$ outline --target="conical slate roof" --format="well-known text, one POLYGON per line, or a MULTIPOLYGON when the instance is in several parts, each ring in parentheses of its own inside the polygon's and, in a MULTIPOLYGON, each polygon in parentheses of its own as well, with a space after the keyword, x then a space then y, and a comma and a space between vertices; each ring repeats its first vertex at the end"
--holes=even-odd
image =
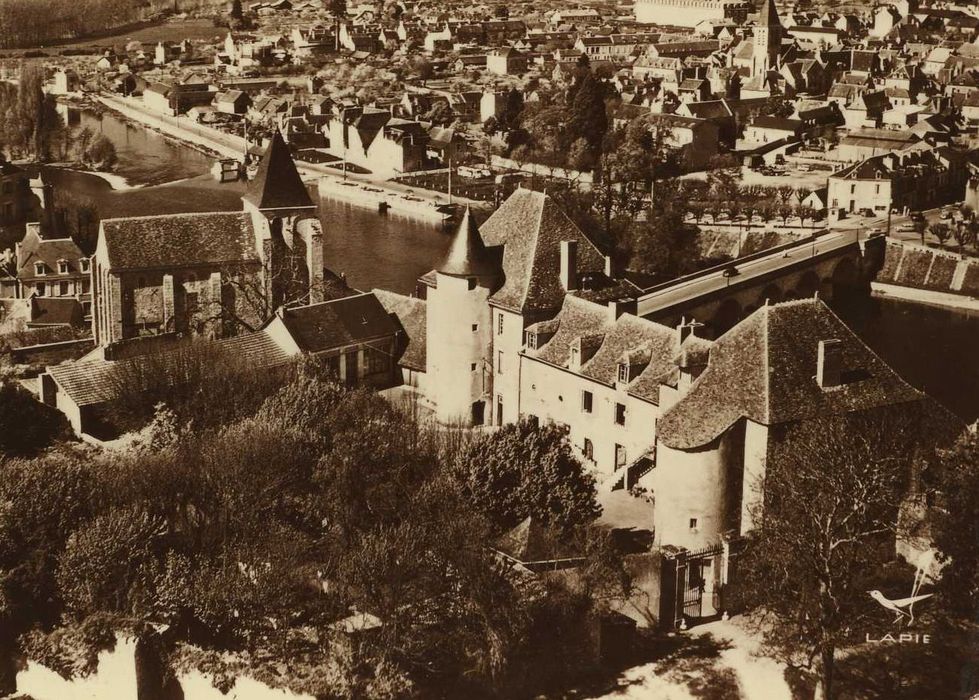
POLYGON ((474 276, 491 275, 497 273, 497 264, 493 257, 487 250, 473 216, 468 205, 453 238, 450 249, 444 262, 438 269, 439 273, 455 276, 474 276))
POLYGON ((243 199, 260 209, 281 209, 310 207, 314 205, 302 181, 288 148, 280 133, 277 129, 259 166, 256 176, 250 183, 243 199))

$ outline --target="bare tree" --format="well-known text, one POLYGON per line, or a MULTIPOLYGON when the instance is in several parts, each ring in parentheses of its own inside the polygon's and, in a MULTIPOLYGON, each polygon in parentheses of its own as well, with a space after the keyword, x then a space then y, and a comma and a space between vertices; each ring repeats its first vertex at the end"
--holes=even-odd
POLYGON ((889 559, 897 529, 899 506, 908 488, 917 433, 911 420, 894 411, 872 417, 860 414, 813 420, 790 428, 769 459, 764 480, 744 485, 757 495, 750 510, 753 529, 739 566, 741 581, 732 592, 736 601, 755 610, 751 618, 763 633, 767 650, 793 667, 813 670, 818 680, 817 698, 832 698, 836 650, 853 642, 853 632, 880 610, 867 594, 867 576, 889 559))

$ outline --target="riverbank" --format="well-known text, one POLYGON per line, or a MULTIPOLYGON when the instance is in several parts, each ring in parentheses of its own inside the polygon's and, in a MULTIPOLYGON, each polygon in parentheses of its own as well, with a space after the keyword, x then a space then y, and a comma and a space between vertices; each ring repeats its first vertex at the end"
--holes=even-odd
MULTIPOLYGON (((446 203, 447 197, 444 193, 422 190, 380 178, 371 173, 343 173, 324 165, 296 161, 297 169, 306 181, 317 181, 321 195, 336 198, 357 206, 378 211, 382 203, 395 214, 430 222, 440 222, 447 218, 435 208, 446 203), (359 192, 353 193, 351 183, 359 183, 359 192)), ((193 123, 190 119, 163 115, 145 107, 140 100, 101 94, 97 99, 100 104, 139 126, 155 131, 180 143, 213 157, 241 159, 249 146, 245 139, 204 125, 193 123)), ((455 203, 460 206, 485 207, 487 203, 454 196, 455 203)))
POLYGON ((966 295, 927 290, 879 282, 871 282, 872 295, 880 298, 893 299, 965 311, 979 312, 979 299, 966 295))

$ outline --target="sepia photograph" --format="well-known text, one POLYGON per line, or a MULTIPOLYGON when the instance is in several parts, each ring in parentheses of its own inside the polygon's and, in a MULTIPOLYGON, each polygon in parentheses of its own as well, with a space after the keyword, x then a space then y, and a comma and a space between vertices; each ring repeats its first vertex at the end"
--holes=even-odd
POLYGON ((979 2, 975 0, 372 0, 0 0, 0 697, 12 700, 979 700, 979 2))

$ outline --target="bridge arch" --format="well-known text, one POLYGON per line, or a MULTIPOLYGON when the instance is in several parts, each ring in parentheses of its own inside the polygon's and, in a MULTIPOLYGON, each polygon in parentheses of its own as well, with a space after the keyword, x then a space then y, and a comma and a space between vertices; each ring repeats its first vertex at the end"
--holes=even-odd
POLYGON ((757 301, 756 308, 767 304, 775 304, 783 301, 783 292, 780 286, 775 283, 769 283, 762 291, 757 301))
POLYGON ((860 271, 856 262, 850 257, 843 257, 835 266, 829 279, 832 290, 832 298, 835 300, 850 298, 859 291, 860 281, 860 271))
MULTIPOLYGON (((812 270, 807 270, 801 277, 793 290, 794 294, 793 298, 797 298, 801 299, 813 297, 820 288, 820 278, 816 271, 812 270)), ((788 300, 789 296, 787 293, 786 297, 788 300)))
POLYGON ((734 298, 728 298, 720 305, 712 318, 710 325, 715 339, 721 336, 740 321, 742 317, 742 308, 740 302, 734 298))

